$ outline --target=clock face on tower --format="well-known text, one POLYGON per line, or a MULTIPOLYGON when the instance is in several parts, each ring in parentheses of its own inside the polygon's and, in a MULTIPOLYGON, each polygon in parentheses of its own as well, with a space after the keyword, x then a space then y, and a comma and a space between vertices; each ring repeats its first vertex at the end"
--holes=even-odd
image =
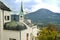
POLYGON ((22 18, 24 16, 19 16, 22 18))

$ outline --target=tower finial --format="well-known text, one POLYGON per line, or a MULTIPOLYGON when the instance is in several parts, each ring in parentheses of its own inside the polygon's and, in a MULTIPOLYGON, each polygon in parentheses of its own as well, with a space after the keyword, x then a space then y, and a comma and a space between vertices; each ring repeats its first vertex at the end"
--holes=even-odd
POLYGON ((23 6, 23 2, 21 1, 20 13, 20 15, 19 13, 20 22, 24 21, 24 13, 23 6))
POLYGON ((24 15, 23 4, 22 0, 21 1, 21 5, 20 12, 20 16, 23 16, 24 15))

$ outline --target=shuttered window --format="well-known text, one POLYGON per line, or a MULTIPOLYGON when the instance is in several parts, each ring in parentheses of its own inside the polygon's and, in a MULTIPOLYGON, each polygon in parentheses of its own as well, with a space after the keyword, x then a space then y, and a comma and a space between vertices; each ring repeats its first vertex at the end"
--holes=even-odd
POLYGON ((10 19, 9 16, 5 16, 5 20, 9 20, 10 19))

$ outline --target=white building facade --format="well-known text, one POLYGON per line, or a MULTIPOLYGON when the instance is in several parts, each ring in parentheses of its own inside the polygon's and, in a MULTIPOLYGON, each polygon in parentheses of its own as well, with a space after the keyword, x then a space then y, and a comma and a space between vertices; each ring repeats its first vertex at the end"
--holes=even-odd
POLYGON ((11 12, 10 14, 11 10, 8 8, 0 1, 0 40, 3 40, 3 26, 5 22, 10 22, 11 20, 10 21, 11 18, 11 14, 10 16, 11 12))
MULTIPOLYGON (((20 14, 21 14, 19 18, 20 18, 20 21, 19 22, 23 23, 26 27, 26 29, 23 29, 19 28, 22 30, 14 30, 16 29, 10 30, 12 29, 7 28, 7 30, 3 28, 5 27, 4 24, 6 23, 10 23, 8 24, 11 28, 11 23, 8 22, 11 22, 11 10, 5 6, 1 1, 0 4, 4 5, 5 7, 5 9, 2 5, 3 8, 0 7, 0 40, 34 40, 36 39, 32 36, 35 36, 36 38, 37 34, 37 26, 29 26, 31 23, 30 19, 28 22, 28 20, 26 21, 30 24, 26 24, 24 21, 24 17, 23 13, 24 15, 22 4, 21 2, 21 10, 20 14)), ((13 23, 13 24, 13 26, 17 26, 15 25, 14 24, 15 24, 17 23, 13 23)), ((16 24, 18 25, 18 23, 16 24)))

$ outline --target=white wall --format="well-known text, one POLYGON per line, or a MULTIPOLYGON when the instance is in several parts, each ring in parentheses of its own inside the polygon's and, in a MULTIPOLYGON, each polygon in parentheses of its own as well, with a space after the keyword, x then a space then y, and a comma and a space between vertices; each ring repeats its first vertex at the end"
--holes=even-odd
MULTIPOLYGON (((33 31, 32 32, 32 27, 31 29, 28 25, 27 27, 29 27, 28 29, 24 30, 21 31, 21 36, 20 33, 20 31, 15 31, 7 30, 3 30, 3 18, 4 18, 2 14, 3 14, 3 11, 1 9, 0 11, 0 40, 9 40, 9 38, 13 38, 17 40, 20 40, 20 35, 21 37, 21 40, 27 40, 26 36, 27 38, 27 32, 29 34, 28 39, 30 40, 31 39, 30 35, 33 31)), ((4 17, 5 16, 10 16, 10 20, 6 21, 7 20, 4 20, 4 24, 6 22, 10 22, 11 20, 11 15, 9 11, 4 11, 4 17)))
POLYGON ((32 32, 31 27, 30 29, 22 30, 21 33, 21 40, 27 40, 27 32, 28 34, 28 40, 31 40, 31 34, 32 32))
POLYGON ((8 11, 5 11, 4 9, 4 11, 0 9, 0 40, 6 40, 4 39, 7 35, 7 32, 5 37, 5 33, 4 35, 5 31, 3 31, 3 23, 3 19, 6 19, 5 18, 4 16, 10 16, 10 20, 9 21, 5 21, 5 20, 4 21, 5 22, 10 22, 11 21, 11 15, 9 14, 12 14, 8 11))
POLYGON ((0 40, 3 40, 3 10, 0 9, 0 40))
POLYGON ((30 36, 31 32, 31 30, 29 31, 27 31, 28 29, 20 31, 6 30, 3 30, 3 40, 9 40, 9 38, 13 38, 17 40, 20 40, 21 37, 21 40, 27 40, 27 33, 29 33, 28 40, 31 40, 30 36), (21 34, 21 35, 20 36, 20 34, 21 34))
POLYGON ((9 40, 9 38, 13 38, 17 40, 20 40, 20 31, 16 31, 8 30, 3 30, 3 40, 9 40))
POLYGON ((26 40, 26 35, 27 33, 26 32, 28 31, 24 30, 22 31, 21 32, 21 40, 26 40))
POLYGON ((4 11, 4 17, 7 16, 9 16, 10 20, 5 20, 4 18, 4 23, 12 21, 11 20, 11 12, 9 11, 4 11))

